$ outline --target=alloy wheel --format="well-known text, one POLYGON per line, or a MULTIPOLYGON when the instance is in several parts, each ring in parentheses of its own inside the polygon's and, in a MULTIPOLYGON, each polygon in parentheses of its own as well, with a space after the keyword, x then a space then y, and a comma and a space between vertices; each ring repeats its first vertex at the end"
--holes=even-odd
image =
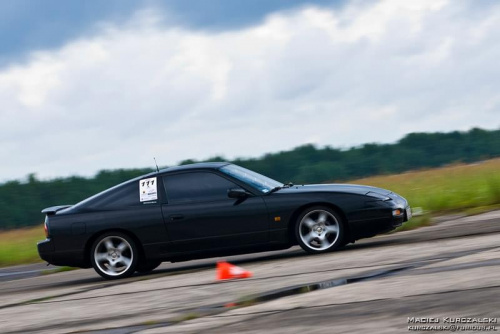
POLYGON ((298 227, 299 236, 303 244, 310 249, 314 251, 322 251, 330 248, 336 243, 339 238, 340 232, 340 224, 337 218, 330 212, 326 210, 319 209, 310 211, 303 216, 298 227))
POLYGON ((120 236, 107 236, 100 240, 96 246, 94 252, 94 262, 98 269, 106 275, 117 277, 122 275, 129 270, 134 260, 134 252, 130 243, 124 238, 120 236))

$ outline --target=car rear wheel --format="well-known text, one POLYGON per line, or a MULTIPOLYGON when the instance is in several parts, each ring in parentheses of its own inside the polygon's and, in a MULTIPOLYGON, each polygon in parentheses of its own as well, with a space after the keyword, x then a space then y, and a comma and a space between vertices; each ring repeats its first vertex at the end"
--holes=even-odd
POLYGON ((148 273, 152 271, 158 267, 162 262, 160 261, 146 261, 148 262, 140 263, 137 266, 137 267, 136 271, 140 273, 148 273))
POLYGON ((98 274, 107 279, 116 279, 130 276, 135 272, 137 264, 138 254, 137 248, 133 240, 128 236, 119 232, 110 232, 102 235, 95 241, 92 247, 91 254, 92 265, 98 274))
POLYGON ((306 209, 298 218, 295 228, 296 237, 300 246, 306 251, 310 253, 322 253, 342 247, 344 240, 344 226, 341 217, 334 211, 326 207, 319 206, 306 209))

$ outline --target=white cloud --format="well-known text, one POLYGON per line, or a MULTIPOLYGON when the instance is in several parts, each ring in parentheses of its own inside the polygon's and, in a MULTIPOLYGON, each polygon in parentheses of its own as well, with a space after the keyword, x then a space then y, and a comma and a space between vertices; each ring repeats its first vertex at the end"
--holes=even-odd
POLYGON ((154 155, 162 166, 190 158, 205 158, 218 154, 233 157, 257 156, 263 153, 292 148, 305 142, 344 147, 369 142, 391 142, 412 131, 445 131, 480 126, 493 129, 500 126, 499 74, 500 38, 500 5, 480 6, 475 2, 420 1, 416 2, 386 0, 378 2, 352 2, 339 10, 311 6, 291 11, 273 13, 258 25, 226 31, 210 32, 166 25, 159 14, 149 10, 141 11, 126 24, 120 26, 105 24, 94 37, 75 40, 58 49, 33 52, 26 63, 11 65, 0 70, 0 159, 0 180, 20 178, 31 172, 47 177, 75 174, 89 175, 102 168, 153 166, 154 155))

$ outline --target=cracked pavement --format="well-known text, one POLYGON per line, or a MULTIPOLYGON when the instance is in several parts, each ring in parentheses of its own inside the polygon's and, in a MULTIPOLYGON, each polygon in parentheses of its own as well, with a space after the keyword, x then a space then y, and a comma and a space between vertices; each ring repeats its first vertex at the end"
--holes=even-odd
POLYGON ((363 240, 342 250, 324 255, 310 256, 295 247, 288 250, 230 257, 224 258, 253 272, 255 277, 249 279, 219 282, 215 281, 215 264, 218 258, 171 264, 165 262, 154 274, 136 276, 120 281, 104 281, 91 270, 78 270, 2 282, 0 289, 0 326, 5 333, 58 333, 79 332, 150 333, 263 333, 288 333, 292 332, 325 333, 339 332, 352 333, 367 331, 375 333, 395 333, 408 332, 407 317, 500 317, 500 210, 471 217, 457 217, 429 227, 363 240), (209 306, 233 303, 260 294, 283 288, 380 272, 392 268, 402 268, 397 272, 352 283, 281 298, 244 307, 204 313, 209 306))

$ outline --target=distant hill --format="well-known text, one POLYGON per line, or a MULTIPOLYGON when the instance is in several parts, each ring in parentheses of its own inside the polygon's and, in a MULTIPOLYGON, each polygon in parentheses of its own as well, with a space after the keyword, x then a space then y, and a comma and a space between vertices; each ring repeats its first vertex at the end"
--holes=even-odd
MULTIPOLYGON (((467 132, 431 133, 410 133, 394 144, 367 144, 345 150, 329 147, 319 148, 313 145, 303 145, 292 150, 266 154, 259 158, 237 159, 232 162, 259 172, 283 182, 306 183, 317 183, 329 180, 341 181, 375 175, 390 174, 411 170, 435 167, 457 162, 471 162, 500 157, 500 130, 491 131, 475 128, 467 132)), ((153 169, 105 170, 98 172, 93 178, 85 178, 76 176, 45 181, 38 180, 34 174, 29 175, 26 182, 12 181, 0 185, 0 229, 6 229, 39 224, 44 220, 40 210, 51 205, 72 204, 107 188, 129 179, 151 171, 153 169)), ((224 157, 214 157, 205 161, 225 161, 224 157)), ((195 163, 195 160, 186 160, 179 164, 195 163)))

